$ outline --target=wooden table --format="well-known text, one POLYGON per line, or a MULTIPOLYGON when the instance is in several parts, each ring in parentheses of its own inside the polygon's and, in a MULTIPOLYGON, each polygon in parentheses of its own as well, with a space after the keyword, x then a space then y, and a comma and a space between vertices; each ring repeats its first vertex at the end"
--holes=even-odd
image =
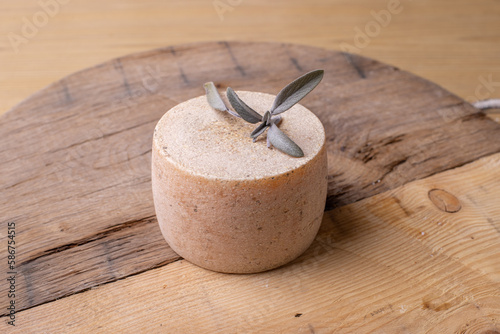
MULTIPOLYGON (((500 292, 500 172, 499 127, 453 95, 434 88, 427 93, 440 92, 437 101, 457 103, 438 120, 446 140, 429 142, 426 150, 418 150, 418 143, 432 135, 432 119, 406 139, 375 132, 371 141, 358 135, 352 147, 343 146, 338 137, 332 140, 330 161, 343 168, 344 177, 332 169, 329 204, 319 236, 307 253, 289 266, 258 275, 223 275, 200 269, 177 257, 161 238, 151 206, 148 170, 148 140, 134 140, 134 136, 145 133, 159 115, 144 119, 127 112, 124 123, 98 123, 120 137, 91 130, 71 137, 71 129, 61 127, 62 138, 58 137, 57 122, 71 125, 72 119, 57 118, 57 112, 102 113, 103 100, 86 101, 87 110, 72 109, 66 106, 86 99, 86 92, 118 79, 112 76, 81 82, 104 69, 127 73, 134 61, 180 51, 180 61, 189 61, 189 48, 182 47, 123 58, 64 79, 30 98, 1 120, 0 132, 5 139, 1 148, 2 214, 0 235, 5 248, 1 255, 1 268, 8 278, 7 258, 8 222, 16 223, 16 327, 9 326, 2 317, 1 331, 34 332, 234 332, 395 333, 500 332, 500 292), (111 144, 107 154, 92 156, 104 143, 111 144), (79 172, 93 170, 82 179, 79 172), (108 166, 120 166, 121 174, 108 166)), ((416 2, 402 2, 402 9, 363 46, 353 29, 374 26, 369 11, 389 10, 385 1, 361 1, 357 4, 328 1, 274 3, 243 1, 219 18, 211 1, 144 3, 69 2, 60 6, 32 38, 21 35, 24 21, 43 20, 38 3, 30 2, 2 3, 2 34, 15 33, 27 39, 15 54, 7 38, 0 47, 2 84, 1 109, 5 111, 36 90, 70 73, 131 52, 202 40, 276 40, 321 46, 328 49, 355 48, 361 53, 425 77, 468 100, 500 96, 500 87, 483 83, 489 80, 500 80, 498 32, 500 7, 495 1, 416 2)), ((164 106, 175 102, 144 87, 141 97, 129 98, 117 90, 118 108, 130 109, 140 101, 164 106)), ((350 63, 364 74, 386 68, 354 56, 350 63)), ((294 74, 293 69, 274 81, 263 78, 262 88, 272 88, 294 74)), ((3 314, 10 302, 6 282, 0 288, 3 314)), ((318 51, 310 58, 291 45, 300 67, 302 59, 319 60, 318 51)), ((180 100, 192 97, 194 90, 175 93, 180 100)), ((331 58, 327 64, 340 64, 341 59, 325 51, 331 58)), ((228 44, 236 54, 242 54, 238 44, 228 44)), ((84 127, 86 117, 75 117, 75 122, 84 127)), ((413 103, 406 108, 426 109, 413 103)), ((204 47, 218 55, 217 47, 204 47)), ((314 110, 313 99, 305 104, 314 110)), ((142 81, 138 75, 129 84, 142 81)), ((244 80, 235 82, 243 88, 244 80)))

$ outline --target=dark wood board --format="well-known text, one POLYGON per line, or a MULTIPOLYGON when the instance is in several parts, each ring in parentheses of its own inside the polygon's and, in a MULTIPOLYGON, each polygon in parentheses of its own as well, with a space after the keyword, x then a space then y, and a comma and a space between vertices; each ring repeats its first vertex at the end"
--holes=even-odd
MULTIPOLYGON (((318 68, 326 70, 323 82, 301 103, 318 115, 324 124, 327 134, 329 162, 329 185, 327 209, 345 205, 419 179, 459 166, 500 151, 500 125, 490 120, 466 102, 429 81, 371 59, 335 51, 291 44, 235 42, 208 42, 165 48, 119 58, 68 76, 33 95, 0 118, 1 242, 6 245, 7 222, 16 222, 18 288, 17 295, 18 311, 42 304, 163 265, 179 259, 163 240, 155 218, 151 191, 150 166, 151 142, 154 126, 163 114, 176 104, 204 93, 202 84, 213 80, 220 89, 230 86, 236 89, 276 93, 287 83, 307 71, 318 68)), ((7 286, 0 285, 2 315, 6 314, 7 286)), ((6 253, 1 252, 2 269, 6 264, 6 253)))

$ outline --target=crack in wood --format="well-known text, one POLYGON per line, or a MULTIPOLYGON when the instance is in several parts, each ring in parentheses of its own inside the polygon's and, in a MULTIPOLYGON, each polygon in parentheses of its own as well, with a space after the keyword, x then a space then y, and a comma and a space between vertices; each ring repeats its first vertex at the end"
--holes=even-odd
POLYGON ((70 93, 69 88, 67 84, 63 79, 61 82, 61 84, 63 89, 64 103, 67 104, 71 104, 73 101, 73 99, 70 93))
MULTIPOLYGON (((115 184, 110 185, 93 191, 69 197, 68 198, 78 197, 79 198, 84 198, 90 195, 109 189, 119 186, 123 186, 124 185, 129 184, 133 181, 141 179, 139 178, 135 178, 133 179, 125 181, 127 182, 122 182, 115 184)), ((147 179, 141 180, 143 181, 139 183, 135 183, 135 184, 139 184, 147 182, 151 182, 151 176, 149 176, 145 178, 147 179)))
POLYGON ((456 107, 468 105, 468 102, 464 101, 460 101, 458 102, 453 103, 449 104, 446 104, 442 106, 439 107, 438 110, 447 109, 455 108, 456 107))
POLYGON ((345 174, 342 172, 336 172, 338 173, 333 173, 328 175, 327 178, 330 181, 334 179, 343 175, 345 174))
POLYGON ((39 176, 37 175, 17 182, 11 185, 7 186, 3 188, 5 190, 10 189, 25 183, 31 181, 32 181, 39 178, 39 176))
POLYGON ((388 146, 396 143, 401 142, 404 140, 405 136, 405 134, 401 134, 393 137, 390 137, 384 140, 382 144, 382 146, 388 146))
POLYGON ((122 83, 125 88, 126 92, 127 92, 128 96, 132 97, 132 91, 125 72, 121 61, 120 58, 117 58, 113 63, 115 68, 120 74, 122 78, 122 83))
POLYGON ((149 149, 137 155, 130 157, 127 150, 127 158, 124 160, 118 161, 114 163, 101 167, 95 167, 92 169, 99 170, 106 169, 113 166, 129 162, 140 157, 148 154, 152 152, 152 149, 149 149))
POLYGON ((293 57, 290 57, 290 59, 295 68, 300 72, 303 72, 303 68, 300 65, 297 59, 293 57))
POLYGON ((461 122, 466 122, 474 120, 479 120, 483 119, 487 117, 485 113, 481 111, 479 112, 463 116, 463 117, 460 118, 461 122))
POLYGON ((436 156, 432 156, 430 157, 429 157, 423 160, 415 162, 410 162, 412 166, 417 166, 424 163, 428 162, 434 159, 438 159, 440 157, 436 156))
POLYGON ((102 239, 115 232, 128 228, 137 224, 147 222, 151 222, 155 220, 157 216, 153 215, 154 216, 149 216, 139 219, 129 221, 111 226, 104 230, 96 233, 88 237, 83 238, 70 243, 52 248, 44 251, 40 254, 36 255, 31 258, 20 263, 19 266, 27 265, 28 264, 43 257, 49 256, 60 252, 98 240, 102 239))
POLYGON ((83 141, 71 144, 71 145, 59 148, 47 152, 45 153, 51 154, 49 153, 54 153, 72 148, 90 142, 104 139, 133 129, 141 127, 141 126, 149 124, 154 122, 155 124, 158 120, 157 119, 153 119, 127 128, 108 133, 102 135, 98 137, 87 139, 83 141))
MULTIPOLYGON (((111 280, 98 284, 92 286, 75 292, 71 292, 60 296, 56 298, 47 300, 41 303, 36 304, 25 307, 21 307, 16 309, 16 313, 18 313, 37 307, 54 302, 61 299, 83 293, 96 288, 119 281, 133 277, 141 274, 151 270, 157 269, 170 264, 184 259, 179 256, 178 258, 166 260, 146 269, 138 271, 132 274, 111 280)), ((7 317, 9 315, 6 313, 0 314, 0 319, 7 317)))
POLYGON ((367 78, 366 75, 361 67, 355 62, 352 54, 346 52, 342 52, 347 61, 356 71, 360 78, 365 79, 367 78))
MULTIPOLYGON (((183 82, 187 85, 191 84, 190 83, 190 81, 184 71, 182 67, 182 66, 179 65, 177 61, 176 60, 176 64, 180 74, 180 76, 183 82)), ((170 52, 174 58, 176 58, 177 54, 177 53, 174 47, 172 46, 167 49, 170 52)))
POLYGON ((362 155, 360 160, 365 164, 374 159, 379 155, 379 148, 389 146, 403 141, 405 137, 405 134, 400 134, 400 135, 384 138, 378 142, 374 143, 368 141, 357 151, 357 155, 362 155))
POLYGON ((179 69, 181 77, 183 80, 185 84, 190 84, 190 82, 185 73, 182 67, 179 67, 179 69))
POLYGON ((231 58, 237 69, 244 78, 246 76, 246 72, 245 71, 239 63, 232 50, 232 48, 230 44, 226 41, 222 42, 221 42, 226 48, 228 53, 229 53, 231 58))

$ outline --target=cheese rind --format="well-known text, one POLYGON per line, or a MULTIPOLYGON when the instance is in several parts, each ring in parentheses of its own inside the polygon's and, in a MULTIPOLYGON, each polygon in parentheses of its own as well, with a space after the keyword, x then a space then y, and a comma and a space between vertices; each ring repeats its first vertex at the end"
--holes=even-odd
MULTIPOLYGON (((254 144, 249 135, 256 125, 212 109, 208 104, 205 97, 201 96, 182 103, 166 113, 156 127, 153 140, 152 178, 155 207, 161 231, 172 249, 191 262, 212 270, 231 273, 249 273, 267 270, 280 266, 294 259, 307 249, 316 235, 322 220, 327 188, 327 163, 324 128, 315 115, 301 105, 296 105, 284 114, 280 128, 302 148, 305 155, 301 158, 291 157, 275 149, 267 149, 265 135, 254 144)), ((239 96, 249 105, 262 114, 272 103, 274 96, 262 93, 238 92, 239 96)))

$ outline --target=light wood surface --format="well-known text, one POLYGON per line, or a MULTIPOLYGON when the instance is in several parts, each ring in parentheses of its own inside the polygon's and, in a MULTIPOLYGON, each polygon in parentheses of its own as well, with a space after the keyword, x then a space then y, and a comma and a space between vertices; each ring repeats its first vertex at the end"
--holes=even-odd
POLYGON ((367 24, 374 29, 368 44, 359 49, 359 53, 409 71, 432 81, 463 98, 470 100, 475 98, 475 90, 479 89, 480 97, 500 97, 500 86, 493 87, 491 92, 481 87, 481 77, 486 78, 491 75, 494 82, 500 82, 500 2, 493 0, 401 0, 401 12, 391 15, 391 22, 378 32, 370 22, 375 21, 370 11, 379 12, 388 8, 388 0, 315 0, 311 1, 293 0, 266 1, 260 0, 230 0, 236 5, 224 13, 221 20, 211 0, 149 0, 141 1, 57 0, 66 3, 43 25, 44 21, 37 18, 41 24, 38 32, 25 43, 20 44, 16 53, 8 38, 10 32, 21 36, 25 19, 33 23, 33 16, 42 10, 36 0, 1 0, 0 6, 0 110, 3 113, 39 89, 69 74, 105 61, 134 52, 190 42, 216 40, 273 41, 297 43, 339 50, 342 43, 355 44, 356 28, 364 31, 367 24))
MULTIPOLYGON (((156 267, 167 267, 175 272, 164 277, 170 283, 183 274, 187 281, 201 278, 174 253, 162 239, 155 216, 151 192, 151 147, 153 128, 163 114, 180 101, 203 94, 203 84, 217 72, 216 86, 275 92, 303 72, 321 66, 327 74, 314 93, 303 100, 304 105, 316 114, 325 126, 329 167, 327 208, 339 208, 327 213, 323 226, 329 232, 329 255, 341 256, 342 240, 352 224, 374 224, 389 234, 381 249, 365 246, 358 251, 360 259, 354 258, 347 276, 339 277, 331 288, 309 287, 325 298, 307 296, 308 301, 321 306, 311 326, 323 326, 325 330, 340 330, 345 308, 327 322, 322 317, 330 311, 332 297, 362 309, 371 308, 372 290, 368 289, 373 268, 366 266, 370 259, 386 261, 387 271, 380 273, 373 287, 381 300, 390 304, 394 292, 412 290, 417 284, 411 280, 398 282, 398 290, 391 290, 393 274, 401 278, 407 271, 422 270, 423 264, 415 259, 417 249, 410 247, 423 238, 432 226, 420 213, 437 211, 460 218, 466 229, 475 227, 478 219, 490 227, 476 243, 475 259, 483 260, 491 280, 483 282, 477 298, 487 291, 495 291, 498 283, 497 259, 499 255, 496 212, 490 203, 495 201, 496 153, 500 152, 500 126, 459 98, 428 81, 374 60, 323 49, 279 43, 211 42, 170 47, 119 58, 72 75, 40 91, 0 119, 0 136, 4 139, 0 150, 1 206, 5 212, 1 226, 2 240, 6 241, 7 222, 16 222, 18 253, 16 259, 17 276, 16 303, 20 329, 29 331, 40 319, 24 316, 61 298, 71 304, 75 294, 91 295, 88 290, 104 284, 123 291, 121 281, 131 276, 152 275, 156 267), (465 184, 479 194, 494 196, 488 201, 471 197, 469 188, 455 188, 435 182, 419 193, 418 199, 407 208, 403 198, 386 192, 409 183, 477 160, 489 156, 477 173, 482 176, 476 182, 473 172, 465 184), (397 204, 395 212, 387 208, 385 196, 368 203, 359 201, 384 193, 397 204), (416 227, 408 235, 396 232, 391 219, 416 227), (363 284, 358 297, 350 295, 358 287, 346 278, 356 273, 363 284), (354 212, 346 206, 354 202, 365 204, 354 212), (467 209, 470 201, 479 207, 473 216, 467 209), (389 261, 405 264, 392 270, 389 261), (404 244, 395 257, 393 248, 404 244), (352 213, 352 217, 343 218, 342 212, 352 213), (209 58, 210 68, 201 67, 209 58)), ((449 282, 466 286, 473 277, 456 275, 453 257, 447 256, 432 268, 437 283, 425 282, 426 289, 436 294, 449 282)), ((238 304, 224 295, 224 289, 210 288, 211 294, 199 295, 198 289, 184 295, 202 304, 195 312, 204 312, 203 303, 221 303, 228 307, 233 304, 238 315, 253 314, 247 301, 238 304)), ((343 266, 332 262, 321 271, 318 266, 326 265, 316 256, 299 267, 308 273, 307 280, 336 274, 343 266)), ((214 330, 213 325, 194 322, 187 316, 175 324, 182 332, 191 326, 214 330)), ((275 330, 302 329, 296 323, 287 324, 283 314, 277 313, 275 330)), ((468 254, 470 246, 450 237, 443 245, 468 254)), ((0 285, 2 315, 6 320, 9 285, 0 285)), ((225 287, 243 293, 240 287, 250 276, 228 276, 236 283, 225 287)), ((277 279, 295 266, 288 266, 259 276, 277 279)), ((162 300, 166 309, 180 311, 178 297, 162 300)), ((133 331, 142 329, 133 318, 124 317, 120 320, 133 331)), ((358 313, 350 318, 354 329, 367 320, 358 313)), ((380 320, 379 327, 392 332, 390 317, 380 320)), ((300 290, 291 289, 283 300, 300 298, 300 290)), ((106 303, 121 304, 122 293, 115 299, 106 297, 106 303)), ((460 319, 463 310, 459 308, 446 314, 460 319)), ((98 317, 87 313, 87 325, 93 326, 98 317)), ((414 319, 405 317, 398 326, 411 326, 414 319)), ((0 260, 2 268, 7 262, 7 253, 1 253, 0 260)), ((460 185, 465 173, 458 173, 455 180, 460 185)), ((234 330, 240 330, 239 324, 226 324, 234 330)), ((263 329, 270 326, 262 315, 263 329)), ((322 233, 315 242, 324 243, 322 233)), ((197 284, 208 285, 203 277, 197 284)), ((494 301, 489 307, 494 308, 500 305, 494 301)), ((114 326, 110 319, 105 326, 114 326)), ((85 329, 74 327, 76 333, 85 329)), ((430 220, 442 219, 429 215, 430 220)), ((314 246, 309 252, 319 252, 314 246)), ((418 289, 417 296, 425 299, 418 289)), ((432 297, 427 303, 434 306, 432 297)), ((60 331, 55 327, 47 332, 60 331)))

